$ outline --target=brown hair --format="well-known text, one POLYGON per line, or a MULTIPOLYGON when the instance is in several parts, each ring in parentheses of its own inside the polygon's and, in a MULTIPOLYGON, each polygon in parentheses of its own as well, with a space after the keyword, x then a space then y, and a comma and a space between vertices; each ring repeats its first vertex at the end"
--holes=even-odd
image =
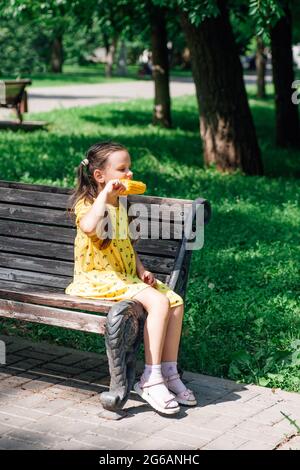
POLYGON ((85 157, 88 161, 87 165, 80 163, 77 169, 77 185, 70 198, 70 209, 73 213, 76 205, 76 203, 81 199, 83 199, 93 203, 93 199, 98 196, 98 187, 96 182, 94 179, 93 174, 96 169, 104 169, 107 163, 109 156, 114 152, 122 150, 127 150, 123 145, 110 141, 105 141, 103 142, 97 143, 91 146, 88 150, 85 157))
MULTIPOLYGON (((127 151, 126 147, 118 143, 111 141, 104 141, 95 144, 90 147, 87 152, 85 158, 87 161, 85 165, 81 162, 77 168, 77 184, 69 199, 68 206, 68 213, 73 215, 75 211, 75 207, 78 201, 82 199, 91 203, 93 203, 95 198, 98 196, 98 187, 96 182, 94 179, 93 174, 96 169, 104 169, 107 163, 109 156, 114 152, 122 150, 127 151)), ((102 249, 106 248, 111 243, 111 239, 107 237, 107 238, 103 240, 101 247, 102 249)), ((127 220, 130 222, 131 217, 127 220)), ((107 230, 107 224, 105 228, 107 230)))

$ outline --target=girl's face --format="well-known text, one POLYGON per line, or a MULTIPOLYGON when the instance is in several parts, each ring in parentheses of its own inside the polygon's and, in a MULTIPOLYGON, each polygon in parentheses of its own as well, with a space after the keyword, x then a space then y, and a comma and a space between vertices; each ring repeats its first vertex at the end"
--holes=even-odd
POLYGON ((105 168, 102 170, 95 170, 94 175, 95 179, 100 183, 106 185, 110 180, 115 179, 122 179, 120 178, 128 179, 132 179, 133 175, 132 171, 130 170, 131 164, 131 160, 129 155, 127 151, 123 150, 118 150, 120 151, 113 152, 108 158, 105 168))

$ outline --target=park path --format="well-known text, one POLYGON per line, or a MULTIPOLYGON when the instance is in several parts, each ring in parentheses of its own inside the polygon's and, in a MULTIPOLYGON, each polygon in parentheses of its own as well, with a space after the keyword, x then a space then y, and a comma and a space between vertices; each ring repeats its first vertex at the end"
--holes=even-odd
POLYGON ((284 417, 282 412, 300 424, 300 394, 250 385, 237 384, 233 381, 187 372, 183 376, 186 383, 194 390, 198 400, 198 406, 191 408, 182 407, 180 413, 172 417, 163 417, 156 413, 133 391, 125 406, 128 416, 119 421, 108 421, 101 417, 102 408, 99 399, 99 393, 108 389, 109 377, 106 357, 42 342, 37 343, 15 337, 0 335, 0 339, 6 347, 6 365, 0 365, 0 449, 68 449, 121 450, 126 449, 159 450, 259 450, 279 450, 300 449, 300 437, 295 427, 284 417))
MULTIPOLYGON (((29 111, 34 113, 74 107, 90 106, 112 102, 123 102, 136 99, 145 98, 153 98, 154 94, 154 84, 152 80, 146 81, 141 80, 139 81, 117 82, 113 83, 82 85, 71 85, 55 87, 36 88, 32 87, 28 88, 29 104, 29 111)), ((171 80, 171 97, 175 97, 185 95, 195 95, 195 87, 192 80, 186 81, 182 81, 179 79, 175 81, 171 80)))
MULTIPOLYGON (((55 87, 44 87, 38 88, 33 86, 28 88, 29 104, 29 111, 33 113, 50 111, 56 109, 64 109, 74 107, 92 106, 94 105, 112 102, 123 102, 135 99, 147 98, 154 99, 154 83, 150 80, 139 80, 135 81, 119 82, 100 84, 78 85, 70 85, 55 87)), ((192 78, 184 77, 172 77, 170 83, 170 88, 171 98, 187 95, 195 95, 195 86, 192 78)), ((252 74, 247 74, 243 77, 246 83, 255 83, 257 77, 252 74)), ((271 77, 267 75, 267 81, 271 82, 271 77)))

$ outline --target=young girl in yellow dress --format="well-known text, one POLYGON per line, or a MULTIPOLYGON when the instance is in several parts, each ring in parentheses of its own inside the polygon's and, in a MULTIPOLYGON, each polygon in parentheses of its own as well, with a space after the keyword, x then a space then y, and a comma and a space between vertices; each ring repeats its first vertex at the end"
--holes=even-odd
POLYGON ((75 241, 75 261, 73 282, 66 289, 66 294, 95 299, 106 299, 118 301, 128 299, 134 299, 141 302, 147 314, 144 330, 145 368, 140 380, 134 387, 135 391, 156 410, 164 414, 176 414, 180 409, 179 404, 190 406, 197 405, 192 391, 183 384, 177 371, 177 360, 184 308, 182 298, 157 279, 143 265, 132 245, 130 235, 114 238, 102 237, 101 224, 108 217, 118 222, 128 224, 127 212, 120 213, 119 197, 126 188, 119 179, 132 179, 131 158, 125 147, 113 142, 102 142, 94 145, 88 150, 86 157, 79 165, 77 186, 73 195, 73 208, 76 218, 77 233, 75 241))

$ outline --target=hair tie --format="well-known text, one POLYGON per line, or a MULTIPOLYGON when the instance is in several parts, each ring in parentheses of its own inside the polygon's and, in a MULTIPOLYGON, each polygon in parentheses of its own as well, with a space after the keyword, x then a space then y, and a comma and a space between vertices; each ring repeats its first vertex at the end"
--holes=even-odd
POLYGON ((82 160, 80 164, 84 166, 87 166, 89 164, 89 160, 86 158, 83 160, 82 160))

